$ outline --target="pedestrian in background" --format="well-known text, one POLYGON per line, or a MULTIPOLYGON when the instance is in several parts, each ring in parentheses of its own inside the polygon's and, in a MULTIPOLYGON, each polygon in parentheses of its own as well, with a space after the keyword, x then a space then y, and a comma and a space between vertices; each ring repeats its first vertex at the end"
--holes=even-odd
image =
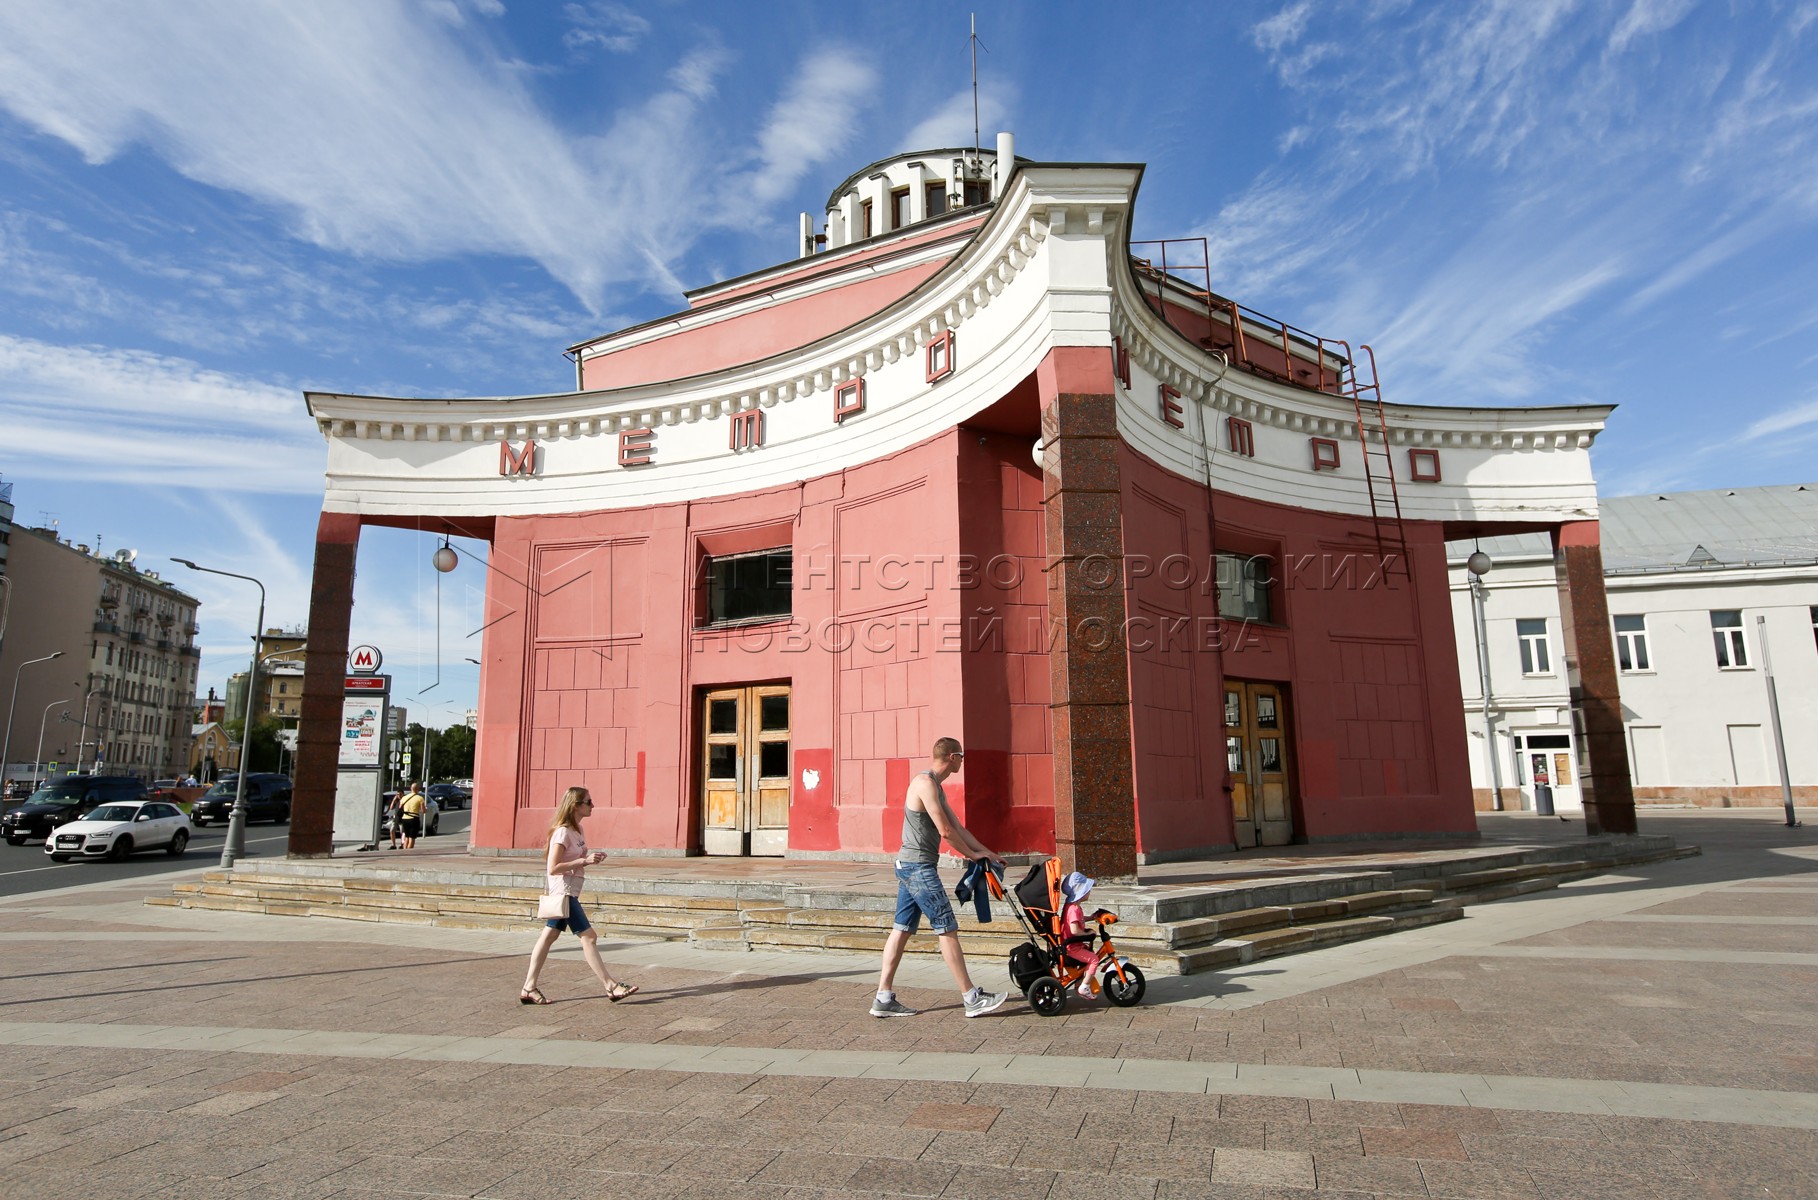
POLYGON ((398 790, 393 793, 385 811, 385 823, 389 838, 389 849, 398 850, 401 844, 402 826, 401 802, 409 787, 408 780, 398 790))
POLYGON ((607 998, 615 1003, 637 993, 639 987, 614 980, 599 954, 596 933, 581 904, 586 866, 604 861, 605 853, 589 851, 579 821, 593 812, 593 802, 586 787, 569 787, 558 806, 551 826, 546 857, 546 892, 566 896, 567 916, 547 920, 531 952, 527 976, 519 997, 520 1004, 541 1005, 551 1003, 536 985, 552 945, 565 929, 580 937, 584 959, 606 989, 607 998))
POLYGON ((427 808, 427 798, 422 795, 419 784, 413 782, 407 785, 408 791, 399 801, 404 849, 414 849, 417 839, 422 833, 423 823, 427 808))

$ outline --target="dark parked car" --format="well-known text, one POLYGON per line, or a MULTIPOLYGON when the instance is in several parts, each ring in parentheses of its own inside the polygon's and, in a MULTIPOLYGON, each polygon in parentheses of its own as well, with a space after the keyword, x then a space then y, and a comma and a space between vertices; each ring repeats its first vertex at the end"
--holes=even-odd
POLYGON ((46 838, 54 827, 78 820, 103 802, 141 802, 149 797, 145 783, 138 778, 119 776, 68 776, 51 780, 28 798, 24 804, 0 816, 0 832, 9 844, 18 845, 30 838, 46 838))
MULTIPOLYGON (((292 795, 292 781, 290 776, 272 773, 252 773, 247 776, 245 791, 248 823, 267 820, 282 824, 289 820, 292 795)), ((189 817, 195 826, 204 827, 215 821, 226 823, 230 818, 238 784, 237 777, 229 777, 219 781, 193 804, 189 817)))
POLYGON ((465 789, 451 783, 431 785, 424 793, 427 798, 436 801, 441 810, 450 810, 466 808, 471 799, 471 794, 465 789))

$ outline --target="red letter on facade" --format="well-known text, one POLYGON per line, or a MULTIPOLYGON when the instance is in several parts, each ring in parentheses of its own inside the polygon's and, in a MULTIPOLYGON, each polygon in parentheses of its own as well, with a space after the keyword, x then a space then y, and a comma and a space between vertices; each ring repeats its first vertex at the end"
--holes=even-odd
POLYGON ((652 460, 654 431, 648 428, 623 431, 619 436, 619 465, 625 466, 648 465, 652 460))
POLYGON ((521 451, 514 451, 508 439, 500 444, 500 472, 501 476, 522 475, 534 475, 536 470, 537 446, 534 440, 527 440, 521 451))
POLYGON ((1130 355, 1128 350, 1122 343, 1120 338, 1113 337, 1113 356, 1114 376, 1127 391, 1130 386, 1130 355))
POLYGON ((1247 457, 1255 457, 1253 430, 1252 423, 1246 419, 1233 416, 1227 418, 1227 435, 1228 449, 1234 454, 1247 457))
POLYGON ((952 330, 947 330, 927 343, 926 352, 926 372, 927 382, 932 383, 949 375, 953 372, 955 364, 954 351, 954 335, 952 330))
POLYGON ((1340 465, 1339 446, 1335 439, 1314 437, 1310 439, 1313 456, 1313 469, 1317 471, 1338 469, 1340 465))
POLYGON ((1184 411, 1181 405, 1177 402, 1181 394, 1178 390, 1168 385, 1164 384, 1160 386, 1161 416, 1166 423, 1176 428, 1184 428, 1184 423, 1177 415, 1184 411))
POLYGON ((848 381, 836 387, 834 395, 835 403, 834 415, 836 424, 843 422, 846 418, 864 412, 866 402, 865 383, 863 377, 848 381))
POLYGON ((736 451, 761 447, 764 443, 764 412, 754 409, 742 411, 732 414, 729 433, 729 446, 731 450, 736 451))
POLYGON ((1410 448, 1409 456, 1411 480, 1419 482, 1441 482, 1440 456, 1438 449, 1410 448))

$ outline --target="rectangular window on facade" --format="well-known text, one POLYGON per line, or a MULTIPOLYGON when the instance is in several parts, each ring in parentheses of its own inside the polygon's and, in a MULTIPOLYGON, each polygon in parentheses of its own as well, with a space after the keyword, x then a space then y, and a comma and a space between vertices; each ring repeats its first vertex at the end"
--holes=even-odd
POLYGON ((1815 640, 1818 640, 1818 606, 1813 606, 1809 609, 1815 640))
POLYGON ((792 612, 792 549, 780 549, 710 558, 707 562, 707 625, 787 618, 792 612))
POLYGON ((1516 623, 1523 675, 1547 675, 1552 673, 1546 623, 1544 618, 1518 619, 1516 623))
POLYGON ((1216 557, 1216 578, 1219 616, 1226 618, 1272 623, 1270 584, 1272 580, 1272 559, 1265 555, 1250 555, 1219 553, 1216 557))
POLYGON ((944 180, 925 184, 925 202, 926 216, 930 218, 945 214, 947 210, 948 199, 944 180))
POLYGON ((1619 667, 1623 672, 1645 672, 1652 671, 1644 615, 1618 615, 1613 618, 1616 638, 1619 667))
POLYGON ((902 229, 910 223, 910 190, 907 186, 891 190, 890 197, 891 225, 892 229, 902 229))
POLYGON ((874 219, 873 202, 867 198, 861 202, 860 213, 861 239, 873 237, 874 231, 874 219))
POLYGON ((963 184, 963 202, 965 206, 970 207, 987 204, 991 202, 991 186, 989 180, 966 180, 963 184))
POLYGON ((1718 667, 1725 669, 1739 669, 1748 667, 1747 652, 1741 610, 1712 610, 1710 615, 1718 667))

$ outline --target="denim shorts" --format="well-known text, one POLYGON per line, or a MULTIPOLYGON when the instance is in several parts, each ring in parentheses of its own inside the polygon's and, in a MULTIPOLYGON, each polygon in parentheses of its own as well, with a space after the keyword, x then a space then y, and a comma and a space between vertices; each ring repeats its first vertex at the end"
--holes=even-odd
POLYGON ((578 936, 587 933, 592 927, 578 896, 567 896, 568 914, 567 918, 547 919, 545 923, 547 928, 558 930, 566 930, 578 936))
POLYGON ((957 933, 959 927, 948 900, 945 888, 934 863, 899 863, 894 868, 899 885, 897 906, 893 926, 894 930, 915 933, 923 915, 927 916, 931 931, 937 934, 957 933))

